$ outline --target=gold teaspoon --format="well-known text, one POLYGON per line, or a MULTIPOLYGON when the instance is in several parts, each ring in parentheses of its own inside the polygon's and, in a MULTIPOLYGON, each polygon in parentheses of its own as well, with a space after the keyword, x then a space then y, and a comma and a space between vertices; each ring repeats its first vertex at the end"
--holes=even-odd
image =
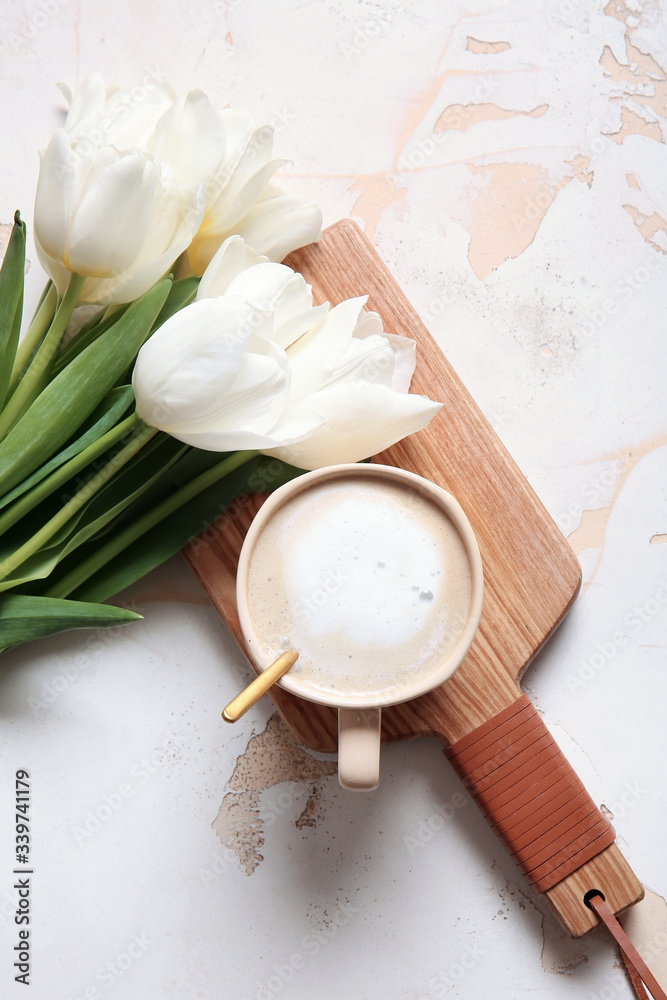
POLYGON ((299 654, 293 650, 288 650, 283 653, 265 670, 258 676, 231 701, 222 712, 223 719, 230 723, 236 722, 244 713, 258 701, 260 697, 272 687, 295 663, 299 654))

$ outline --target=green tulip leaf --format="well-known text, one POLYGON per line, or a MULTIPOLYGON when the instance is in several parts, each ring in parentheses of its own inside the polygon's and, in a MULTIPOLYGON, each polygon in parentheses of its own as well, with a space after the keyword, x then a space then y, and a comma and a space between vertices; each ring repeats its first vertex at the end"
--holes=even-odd
POLYGON ((164 279, 135 301, 109 329, 74 358, 42 391, 0 444, 0 495, 4 495, 31 474, 60 448, 85 421, 131 364, 141 346, 149 335, 155 320, 163 306, 171 286, 171 279, 164 279))
MULTIPOLYGON (((106 310, 101 310, 90 319, 63 349, 54 366, 54 376, 63 370, 78 354, 102 335, 127 311, 129 305, 122 305, 107 317, 106 310)), ((159 328, 167 319, 194 299, 200 281, 199 277, 189 277, 173 282, 166 300, 153 325, 153 330, 159 328)))
POLYGON ((126 609, 105 605, 27 595, 5 594, 0 596, 0 650, 71 629, 112 627, 133 621, 141 620, 142 616, 126 609))
POLYGON ((122 386, 111 390, 90 416, 87 429, 68 446, 42 465, 33 473, 0 499, 0 510, 6 506, 42 480, 53 471, 77 455, 113 427, 134 401, 134 396, 131 386, 122 386))
MULTIPOLYGON (((233 501, 239 496, 238 510, 244 509, 243 497, 251 493, 272 491, 304 472, 273 458, 258 456, 210 487, 152 528, 130 546, 118 554, 70 595, 73 599, 98 601, 107 599, 139 579, 178 552, 189 542, 195 540, 195 546, 208 544, 206 537, 197 538, 209 529, 216 518, 227 509, 231 517, 235 509, 233 501)), ((89 544, 77 552, 77 558, 85 558, 93 548, 89 544)), ((210 466, 210 454, 193 450, 197 459, 206 456, 210 466)), ((180 463, 172 469, 172 475, 178 470, 180 463)), ((214 453, 215 460, 220 461, 220 454, 214 453)), ((185 461, 192 461, 190 452, 185 461)))
POLYGON ((164 305, 154 324, 153 330, 157 329, 167 321, 174 314, 194 300, 199 284, 201 278, 194 276, 185 278, 174 281, 164 305))
MULTIPOLYGON (((188 447, 164 434, 150 442, 78 511, 70 519, 41 549, 31 556, 0 582, 0 591, 5 591, 34 580, 45 579, 62 559, 89 539, 95 536, 140 496, 183 454, 188 447)), ((5 543, 1 556, 4 560, 15 548, 14 544, 8 550, 5 543)))
POLYGON ((53 370, 53 377, 58 374, 77 356, 117 322, 129 308, 129 304, 124 304, 116 308, 109 316, 106 309, 99 310, 63 348, 55 362, 53 370))
POLYGON ((18 344, 22 314, 25 265, 26 228, 17 210, 14 219, 14 223, 0 271, 0 411, 4 404, 15 358, 18 344))

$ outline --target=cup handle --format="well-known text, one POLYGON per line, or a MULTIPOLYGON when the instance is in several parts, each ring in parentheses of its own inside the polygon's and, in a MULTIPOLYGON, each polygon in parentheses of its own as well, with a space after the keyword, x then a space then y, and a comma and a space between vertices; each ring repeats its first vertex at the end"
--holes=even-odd
POLYGON ((342 787, 354 791, 371 791, 379 785, 381 710, 378 708, 360 709, 338 708, 338 762, 339 782, 342 787))

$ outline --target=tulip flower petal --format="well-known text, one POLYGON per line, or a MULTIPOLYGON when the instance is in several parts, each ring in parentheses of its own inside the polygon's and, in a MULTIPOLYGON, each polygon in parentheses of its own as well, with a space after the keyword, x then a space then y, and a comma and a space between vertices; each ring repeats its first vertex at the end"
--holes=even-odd
POLYGON ((170 243, 159 256, 145 258, 144 254, 140 254, 140 262, 135 261, 126 271, 108 279, 90 279, 85 284, 80 298, 81 302, 94 302, 104 305, 124 303, 139 297, 158 280, 167 273, 176 259, 186 250, 201 219, 203 211, 203 195, 190 189, 181 189, 180 208, 180 218, 170 243))
POLYGON ((360 315, 354 333, 354 337, 361 340, 367 337, 375 335, 385 335, 383 329, 382 320, 377 312, 364 310, 360 315))
POLYGON ((240 426, 211 429, 207 426, 197 430, 190 428, 181 435, 173 435, 192 446, 205 450, 225 452, 243 449, 262 450, 268 453, 267 449, 288 446, 305 439, 322 425, 323 419, 316 414, 301 410, 288 408, 283 414, 278 424, 268 433, 260 433, 240 426))
POLYGON ((47 255, 41 246, 35 233, 35 245, 38 259, 41 265, 54 283, 58 294, 59 298, 63 297, 66 291, 72 273, 67 269, 61 261, 47 255))
POLYGON ((249 210, 236 226, 236 230, 250 245, 273 261, 281 261, 292 251, 320 239, 322 230, 322 212, 314 203, 306 203, 295 197, 282 194, 261 200, 249 210))
POLYGON ((130 153, 121 156, 113 163, 103 169, 82 199, 72 225, 68 256, 65 260, 66 265, 76 273, 94 276, 105 276, 123 271, 138 255, 153 207, 153 196, 157 182, 157 169, 154 163, 146 161, 143 155, 130 153))
MULTIPOLYGON (((254 124, 251 117, 245 113, 227 109, 220 114, 226 131, 227 143, 224 159, 212 183, 208 199, 214 228, 219 229, 221 222, 220 214, 226 206, 238 202, 240 193, 249 179, 268 164, 272 153, 273 137, 273 130, 269 125, 254 129, 254 124)), ((261 192, 263 193, 273 171, 269 171, 269 177, 262 183, 261 192)))
POLYGON ((312 304, 312 290, 303 277, 285 265, 274 263, 265 263, 240 273, 230 284, 227 292, 243 295, 258 308, 272 311, 274 317, 272 339, 281 349, 286 349, 322 319, 329 309, 328 303, 314 308, 312 304))
POLYGON ((225 405, 225 394, 231 391, 242 367, 249 341, 257 329, 270 328, 270 317, 260 313, 242 298, 229 296, 192 303, 166 321, 141 348, 133 371, 133 385, 137 401, 137 412, 147 423, 167 429, 166 424, 181 425, 188 420, 197 419, 219 405, 225 405))
POLYGON ((412 339, 384 332, 384 336, 394 352, 394 370, 391 385, 392 390, 403 393, 408 393, 416 365, 416 343, 412 339))
POLYGON ((368 382, 392 388, 392 383, 395 365, 395 355, 387 337, 375 334, 360 340, 353 337, 343 357, 332 373, 322 384, 322 389, 346 382, 368 382))
POLYGON ((354 339, 364 340, 369 337, 379 334, 385 338, 392 350, 394 355, 393 373, 390 385, 393 390, 400 392, 408 392, 416 364, 416 344, 412 339, 388 333, 383 331, 381 318, 377 313, 370 311, 364 311, 360 317, 354 332, 354 339))
MULTIPOLYGON (((254 124, 252 116, 247 112, 226 108, 220 112, 226 136, 225 156, 218 173, 214 179, 215 191, 219 194, 232 179, 245 149, 253 136, 254 124)), ((269 156, 271 151, 272 143, 269 149, 269 156)))
POLYGON ((46 256, 62 261, 66 253, 71 212, 72 206, 76 204, 76 191, 77 187, 74 167, 71 161, 71 145, 66 133, 62 128, 55 132, 42 156, 36 192, 34 213, 35 219, 35 240, 46 256))
POLYGON ((235 235, 227 238, 221 245, 203 274, 197 292, 196 300, 223 295, 227 291, 232 281, 243 271, 258 263, 266 262, 267 258, 256 253, 240 236, 235 235))
POLYGON ((153 194, 150 215, 146 222, 142 241, 133 265, 143 260, 160 256, 173 242, 175 233, 187 205, 192 205, 196 200, 197 185, 180 186, 174 172, 163 166, 159 169, 153 194))
POLYGON ((271 338, 272 314, 257 308, 244 297, 228 293, 216 298, 199 300, 172 316, 143 346, 136 361, 133 378, 138 414, 145 421, 184 442, 202 448, 220 451, 236 448, 272 447, 300 440, 320 427, 324 417, 309 406, 296 408, 288 404, 291 370, 287 355, 271 338))
POLYGON ((264 449, 266 453, 303 469, 310 470, 328 465, 359 461, 379 453, 404 437, 421 429, 434 417, 442 405, 420 395, 396 393, 384 386, 365 383, 345 383, 317 393, 304 402, 304 406, 319 414, 325 421, 318 430, 300 443, 268 450, 264 449))
MULTIPOLYGON (((302 277, 287 266, 277 263, 268 262, 259 267, 253 268, 252 272, 243 271, 233 281, 230 293, 244 295, 260 308, 272 308, 280 303, 286 293, 290 300, 298 299, 298 312, 313 305, 311 288, 302 277)), ((286 300, 287 309, 291 309, 286 300)))
POLYGON ((188 264, 192 272, 196 275, 203 275, 210 264, 221 245, 221 241, 225 238, 226 234, 220 234, 204 235, 200 227, 187 250, 187 254, 188 264))
MULTIPOLYGON (((232 381, 220 392, 221 378, 220 359, 214 355, 194 359, 192 385, 184 385, 182 370, 177 378, 165 386, 160 395, 161 408, 159 421, 154 419, 157 411, 147 421, 159 427, 178 439, 211 450, 226 450, 222 443, 237 440, 239 434, 264 435, 265 443, 295 439, 296 427, 300 436, 319 425, 321 418, 298 411, 285 411, 289 388, 289 371, 285 354, 263 337, 253 334, 232 381), (184 387, 181 399, 175 399, 173 381, 184 387), (274 427, 283 428, 276 438, 274 427), (218 376, 211 376, 211 370, 218 370, 218 376)), ((250 447, 246 444, 236 443, 233 448, 250 447)), ((139 385, 139 395, 144 395, 139 385)))
POLYGON ((176 93, 169 83, 155 82, 152 86, 146 87, 140 99, 131 92, 118 91, 107 98, 104 110, 104 125, 106 129, 109 143, 120 150, 139 149, 148 149, 158 120, 176 100, 176 93))
MULTIPOLYGON (((242 184, 240 176, 232 179, 224 192, 224 197, 220 196, 213 202, 208 205, 202 229, 204 233, 221 233, 237 232, 239 222, 262 193, 274 173, 290 161, 284 160, 273 160, 254 172, 242 184)), ((244 163, 243 159, 238 170, 243 170, 244 163)))
POLYGON ((71 133, 75 132, 84 120, 90 116, 103 116, 107 91, 102 74, 97 71, 85 77, 72 94, 70 88, 63 84, 57 85, 68 102, 69 108, 64 125, 65 130, 71 133))
POLYGON ((61 83, 57 84, 68 104, 69 110, 64 126, 71 137, 77 137, 82 129, 88 129, 93 124, 105 132, 109 143, 121 151, 136 148, 146 149, 160 117, 177 99, 176 93, 168 83, 147 77, 143 86, 126 92, 117 87, 105 85, 102 75, 98 72, 85 77, 72 95, 70 88, 61 83))
POLYGON ((211 432, 233 430, 238 427, 258 432, 265 432, 275 425, 284 406, 284 400, 289 383, 286 366, 282 366, 269 354, 247 352, 241 359, 241 364, 231 384, 226 385, 229 373, 217 368, 216 377, 211 377, 211 368, 219 363, 218 357, 201 357, 198 364, 192 364, 179 381, 184 391, 174 404, 174 419, 160 425, 182 441, 186 433, 206 430, 211 432))
POLYGON ((310 330, 288 349, 288 357, 293 371, 292 388, 290 399, 291 404, 299 403, 321 387, 331 375, 343 357, 350 343, 359 314, 368 297, 363 296, 344 301, 332 309, 317 326, 310 330))
POLYGON ((181 183, 187 184, 202 183, 211 178, 224 156, 226 143, 225 129, 220 115, 215 109, 204 92, 200 90, 193 90, 185 97, 173 103, 157 122, 154 135, 149 142, 148 148, 157 160, 167 163, 174 169, 181 183))

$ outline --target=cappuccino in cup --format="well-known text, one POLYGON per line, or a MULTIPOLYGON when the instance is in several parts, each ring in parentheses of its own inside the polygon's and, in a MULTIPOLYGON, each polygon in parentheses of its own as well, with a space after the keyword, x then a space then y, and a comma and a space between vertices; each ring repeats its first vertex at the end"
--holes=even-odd
POLYGON ((311 702, 339 708, 339 780, 346 789, 370 790, 379 783, 380 709, 419 697, 446 681, 463 660, 475 636, 482 611, 482 562, 472 529, 457 501, 439 486, 405 470, 370 463, 332 466, 299 476, 273 493, 260 509, 247 533, 239 559, 236 594, 239 620, 250 658, 261 673, 288 649, 299 653, 295 664, 276 682, 288 691, 311 702))
POLYGON ((382 694, 401 700, 401 692, 417 680, 427 678, 453 649, 468 619, 472 592, 472 576, 467 552, 460 532, 440 506, 410 485, 378 477, 345 476, 325 481, 290 497, 276 512, 258 538, 249 563, 247 585, 249 613, 263 652, 273 660, 286 648, 299 651, 299 659, 290 672, 290 678, 322 694, 341 699, 382 694))

